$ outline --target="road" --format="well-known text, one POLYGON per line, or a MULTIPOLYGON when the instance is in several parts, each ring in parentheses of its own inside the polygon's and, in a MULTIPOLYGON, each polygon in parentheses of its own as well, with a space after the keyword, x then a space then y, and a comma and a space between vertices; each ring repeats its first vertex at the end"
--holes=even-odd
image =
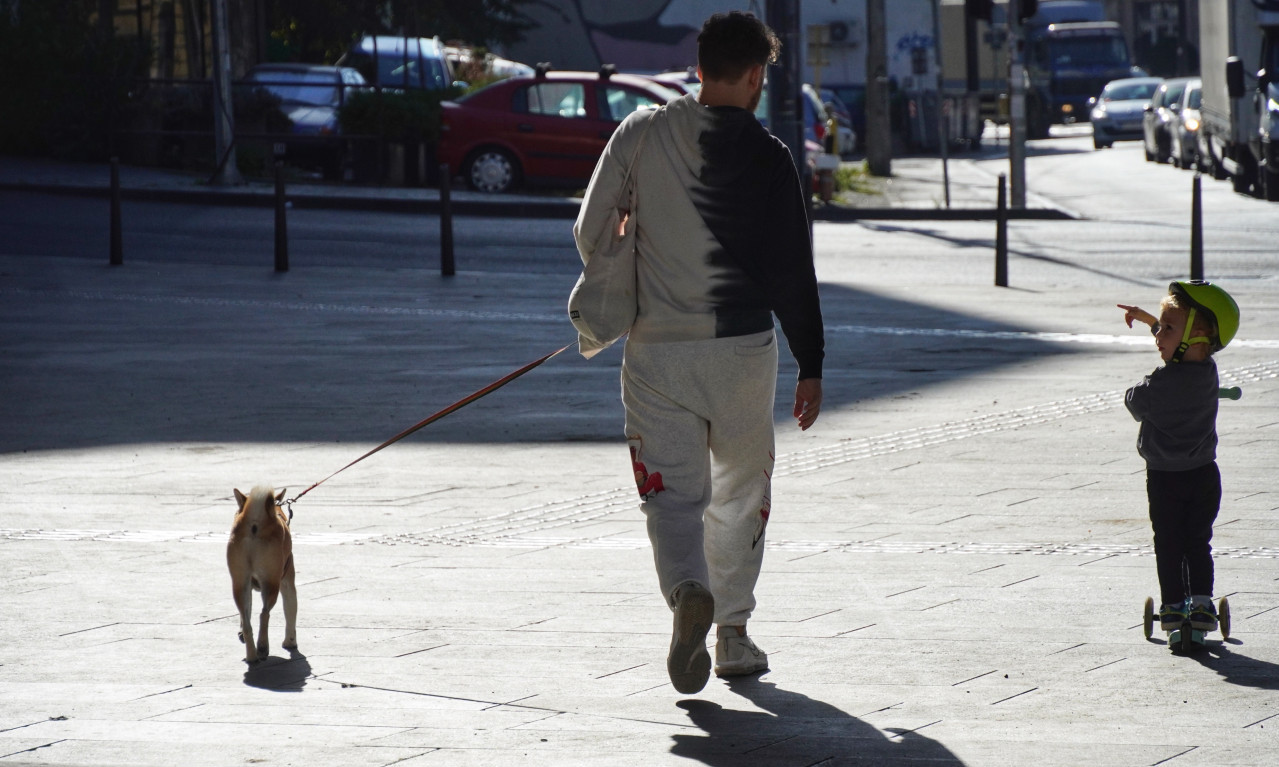
MULTIPOLYGON (((1079 217, 1074 221, 1016 221, 1010 228, 1012 282, 1050 287, 1086 286, 1100 279, 1156 283, 1188 272, 1193 173, 1144 161, 1139 142, 1119 142, 1113 149, 1096 151, 1085 128, 1056 128, 1057 137, 1029 144, 1026 170, 1028 193, 1079 217)), ((123 214, 125 257, 128 261, 170 263, 273 264, 273 213, 267 208, 206 207, 173 203, 125 202, 123 214)), ((439 223, 436 216, 300 209, 288 213, 290 266, 352 266, 439 269, 439 223)), ((815 225, 818 254, 856 255, 876 270, 889 269, 904 283, 923 277, 912 269, 910 255, 954 254, 955 270, 945 276, 961 283, 985 284, 991 277, 984 264, 994 243, 994 226, 988 222, 867 222, 815 225)), ((573 275, 579 269, 568 222, 562 220, 457 218, 454 226, 458 270, 573 275)), ((105 260, 108 223, 103 200, 0 192, 0 232, 10 253, 105 260)), ((1274 272, 1274 244, 1279 238, 1279 206, 1234 194, 1228 183, 1202 179, 1204 240, 1207 275, 1219 279, 1259 279, 1274 272)), ((992 188, 1009 166, 996 140, 980 156, 956 155, 952 161, 977 168, 992 188)))

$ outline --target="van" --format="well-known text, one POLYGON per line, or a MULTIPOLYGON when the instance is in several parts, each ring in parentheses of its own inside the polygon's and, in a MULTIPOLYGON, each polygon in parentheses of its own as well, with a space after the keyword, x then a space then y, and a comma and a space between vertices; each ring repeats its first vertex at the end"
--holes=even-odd
POLYGON ((443 46, 438 37, 427 38, 379 35, 362 37, 339 61, 339 65, 354 67, 373 85, 386 88, 430 90, 444 90, 457 84, 443 46))

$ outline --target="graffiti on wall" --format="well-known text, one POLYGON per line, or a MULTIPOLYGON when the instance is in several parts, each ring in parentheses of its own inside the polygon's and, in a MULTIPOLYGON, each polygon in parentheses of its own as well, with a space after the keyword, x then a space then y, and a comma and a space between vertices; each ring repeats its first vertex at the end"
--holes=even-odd
POLYGON ((623 3, 616 0, 547 0, 526 11, 539 25, 528 33, 525 40, 509 47, 508 56, 525 61, 549 61, 558 69, 593 70, 606 63, 615 64, 622 71, 660 71, 686 68, 696 64, 696 37, 705 19, 713 13, 733 10, 750 11, 761 17, 764 13, 762 0, 630 0, 623 3))

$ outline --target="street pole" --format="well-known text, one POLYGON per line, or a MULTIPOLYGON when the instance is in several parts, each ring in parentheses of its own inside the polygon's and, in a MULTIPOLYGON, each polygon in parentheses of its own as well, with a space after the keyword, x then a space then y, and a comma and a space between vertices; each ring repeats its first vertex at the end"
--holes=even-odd
POLYGON ((932 6, 933 16, 933 35, 935 63, 937 69, 936 82, 937 95, 936 97, 938 124, 938 136, 943 174, 943 184, 946 210, 951 208, 951 201, 948 165, 949 135, 949 124, 945 100, 943 95, 944 85, 940 39, 940 30, 941 0, 937 0, 932 6))
POLYGON ((234 123, 232 113, 231 82, 231 66, 229 36, 229 24, 226 0, 214 0, 211 4, 214 50, 213 89, 214 132, 217 170, 211 183, 221 186, 242 184, 243 180, 238 171, 234 141, 234 123))
POLYGON ((767 0, 765 22, 777 35, 781 42, 781 49, 777 63, 769 67, 768 78, 769 101, 768 106, 768 117, 771 130, 790 150, 803 183, 812 184, 807 175, 802 122, 798 99, 801 94, 800 39, 800 20, 798 0, 767 0))
POLYGON ((1025 161, 1027 126, 1023 40, 1024 31, 1020 19, 1021 0, 1009 0, 1007 7, 1007 21, 1009 32, 1009 48, 1010 142, 1009 147, 1011 208, 1023 210, 1026 206, 1025 161))
POLYGON ((866 144, 868 170, 874 177, 891 177, 892 146, 890 104, 887 70, 887 44, 885 0, 867 0, 866 6, 868 39, 867 43, 866 126, 867 133, 866 144))

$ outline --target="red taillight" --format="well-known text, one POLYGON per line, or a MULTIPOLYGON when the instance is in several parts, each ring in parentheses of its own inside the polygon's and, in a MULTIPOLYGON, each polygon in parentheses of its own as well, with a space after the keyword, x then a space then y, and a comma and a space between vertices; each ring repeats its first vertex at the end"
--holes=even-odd
POLYGON ((826 130, 825 124, 819 121, 814 124, 814 129, 816 137, 819 142, 823 140, 825 136, 826 130))

